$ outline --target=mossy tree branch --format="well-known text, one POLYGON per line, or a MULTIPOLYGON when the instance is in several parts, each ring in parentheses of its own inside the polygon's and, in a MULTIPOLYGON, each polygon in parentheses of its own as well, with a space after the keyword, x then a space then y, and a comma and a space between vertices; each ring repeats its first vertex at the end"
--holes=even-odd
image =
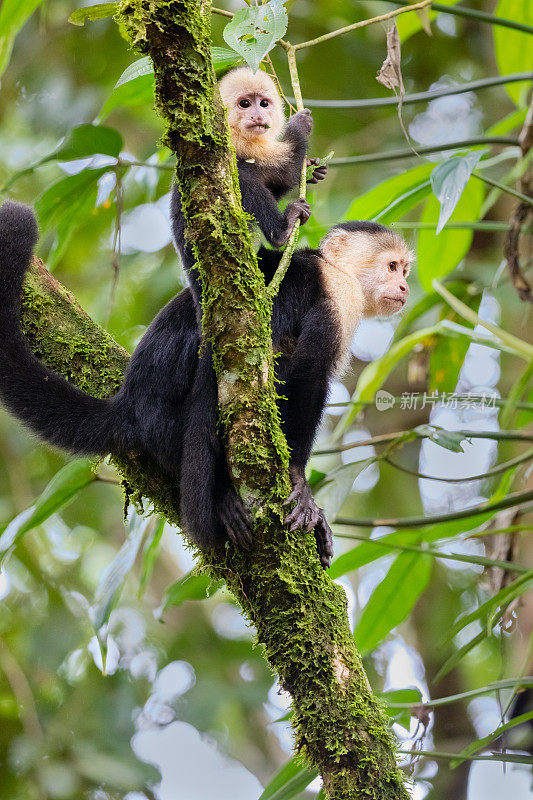
MULTIPOLYGON (((120 13, 135 45, 155 62, 157 107, 167 123, 166 142, 177 155, 177 177, 182 190, 185 213, 203 287, 204 331, 213 348, 229 463, 237 487, 256 507, 255 547, 251 555, 229 549, 203 556, 203 566, 218 577, 223 577, 255 627, 266 655, 294 702, 293 722, 298 750, 321 772, 329 800, 407 800, 408 794, 395 760, 395 748, 386 717, 371 692, 348 625, 345 594, 322 570, 316 557, 314 536, 290 531, 282 525, 282 499, 288 493, 287 448, 280 429, 275 401, 269 324, 271 302, 251 248, 245 218, 240 205, 235 160, 230 149, 227 128, 216 91, 209 53, 210 4, 204 0, 123 0, 120 13)), ((128 355, 77 306, 72 298, 37 265, 27 281, 23 306, 24 328, 38 354, 46 363, 95 396, 106 396, 117 389, 128 355)), ((174 484, 153 465, 133 454, 118 466, 132 494, 146 497, 173 522, 180 518, 174 484)))

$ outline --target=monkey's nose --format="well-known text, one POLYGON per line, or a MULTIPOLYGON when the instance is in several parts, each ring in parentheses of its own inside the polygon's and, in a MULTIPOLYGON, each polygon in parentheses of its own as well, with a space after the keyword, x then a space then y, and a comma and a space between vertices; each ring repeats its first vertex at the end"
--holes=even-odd
POLYGON ((407 285, 407 284, 400 283, 399 286, 400 291, 402 292, 409 293, 409 288, 407 285))

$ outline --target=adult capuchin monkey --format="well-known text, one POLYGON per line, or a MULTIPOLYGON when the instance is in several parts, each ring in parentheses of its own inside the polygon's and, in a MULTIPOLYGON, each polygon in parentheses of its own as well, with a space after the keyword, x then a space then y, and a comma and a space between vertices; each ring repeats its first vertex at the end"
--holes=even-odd
MULTIPOLYGON (((154 319, 129 362, 122 386, 114 397, 99 400, 83 392, 43 364, 33 353, 20 328, 20 304, 23 281, 38 234, 36 221, 31 208, 7 201, 0 209, 0 398, 6 408, 46 442, 75 454, 127 456, 132 453, 147 454, 181 485, 181 506, 184 525, 191 539, 202 549, 221 547, 227 538, 243 548, 252 544, 250 519, 231 483, 223 445, 216 433, 217 405, 217 383, 210 360, 197 358, 200 341, 194 298, 189 288, 178 294, 154 319)), ((282 426, 291 449, 291 470, 294 482, 305 481, 304 470, 325 404, 330 379, 346 364, 353 332, 362 317, 391 314, 402 308, 408 295, 407 277, 412 256, 401 237, 376 223, 350 222, 333 227, 316 250, 296 250, 274 305, 272 321, 273 346, 280 354, 275 370, 286 399, 279 398, 282 426)), ((314 528, 321 562, 327 567, 332 555, 331 530, 309 493, 301 492, 291 520, 293 527, 314 528)), ((261 249, 258 255, 267 280, 271 280, 282 253, 261 249)))

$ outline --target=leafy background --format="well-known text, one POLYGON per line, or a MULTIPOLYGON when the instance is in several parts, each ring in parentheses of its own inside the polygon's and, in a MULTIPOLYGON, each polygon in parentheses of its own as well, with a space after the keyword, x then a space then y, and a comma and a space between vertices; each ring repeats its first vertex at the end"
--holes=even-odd
MULTIPOLYGON (((329 408, 310 475, 338 535, 331 575, 346 588, 353 627, 373 685, 387 702, 416 798, 530 797, 532 704, 518 688, 531 685, 533 551, 530 540, 532 359, 530 306, 519 301, 502 264, 504 235, 518 199, 506 192, 527 168, 515 143, 527 113, 533 66, 533 8, 528 0, 436 4, 428 19, 411 14, 398 18, 406 95, 484 80, 486 88, 404 103, 402 114, 418 158, 406 143, 390 93, 374 79, 386 54, 384 25, 375 25, 302 50, 297 57, 302 91, 314 113, 313 156, 334 152, 327 181, 312 191, 313 214, 299 241, 315 246, 326 228, 340 219, 375 218, 402 231, 418 255, 409 308, 400 320, 362 324, 354 341, 353 373, 332 388, 331 402, 354 404, 329 408), (496 396, 497 402, 434 403, 424 392, 496 396), (518 73, 523 79, 503 84, 497 78, 518 73), (415 760, 409 753, 416 748, 428 754, 415 760), (436 482, 421 475, 457 479, 436 482)), ((319 781, 290 758, 289 699, 282 695, 228 592, 189 572, 194 564, 178 532, 152 516, 122 518, 122 494, 110 467, 69 460, 34 441, 14 420, 0 413, 0 797, 8 799, 247 800, 317 796, 319 781)), ((131 352, 156 312, 185 282, 170 241, 167 206, 173 164, 156 143, 162 128, 154 112, 151 67, 132 53, 104 3, 86 12, 67 0, 4 0, 0 12, 0 182, 2 194, 35 204, 41 225, 40 255, 91 315, 131 352)), ((288 2, 290 41, 303 41, 395 7, 391 2, 288 2)), ((232 64, 237 39, 222 35, 227 19, 213 16, 214 64, 220 70, 232 64)), ((291 88, 284 52, 276 47, 269 53, 288 96, 291 88)), ((278 38, 280 4, 275 2, 272 23, 278 38)))

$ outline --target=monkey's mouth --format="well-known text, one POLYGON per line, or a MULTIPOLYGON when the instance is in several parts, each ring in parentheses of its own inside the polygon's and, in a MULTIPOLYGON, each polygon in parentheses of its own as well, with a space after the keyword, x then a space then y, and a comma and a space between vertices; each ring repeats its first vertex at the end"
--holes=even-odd
POLYGON ((407 298, 395 296, 397 297, 394 297, 387 296, 383 298, 384 300, 389 302, 399 304, 400 308, 404 306, 407 298))
POLYGON ((270 126, 266 124, 260 124, 254 123, 249 125, 248 126, 248 130, 252 131, 253 132, 261 134, 266 132, 269 128, 270 126))

